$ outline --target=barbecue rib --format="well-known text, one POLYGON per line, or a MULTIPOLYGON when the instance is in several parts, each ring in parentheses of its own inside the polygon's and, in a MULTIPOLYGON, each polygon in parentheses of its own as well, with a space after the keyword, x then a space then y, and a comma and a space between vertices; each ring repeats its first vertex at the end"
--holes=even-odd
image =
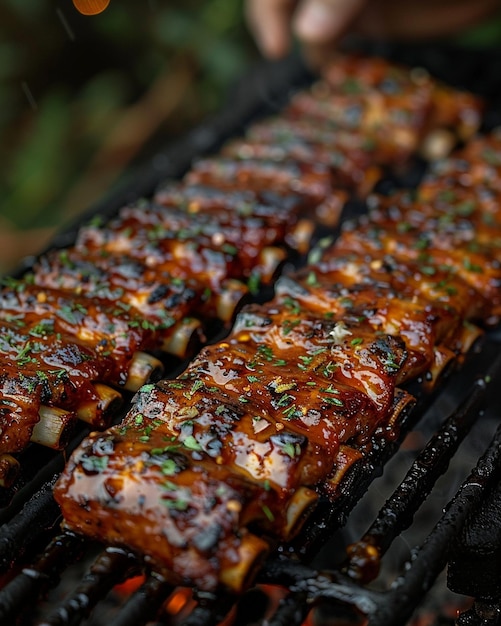
MULTIPOLYGON (((24 333, 49 321, 59 341, 67 345, 79 344, 92 351, 96 369, 85 384, 95 389, 94 411, 86 398, 81 375, 71 382, 73 401, 54 392, 46 406, 40 396, 25 422, 27 430, 12 449, 6 438, 1 448, 8 452, 18 451, 31 438, 32 428, 48 406, 56 411, 72 411, 95 426, 104 426, 119 397, 109 386, 134 390, 161 371, 162 363, 149 353, 165 352, 184 359, 194 354, 217 319, 228 326, 246 297, 271 280, 291 251, 304 254, 309 248, 315 220, 334 225, 349 194, 365 195, 382 175, 381 166, 403 167, 401 163, 436 129, 449 129, 464 140, 478 126, 481 104, 473 97, 441 86, 424 74, 397 68, 385 61, 339 58, 319 83, 295 96, 279 117, 251 124, 242 140, 229 142, 217 157, 206 158, 194 164, 181 183, 169 183, 160 188, 153 202, 143 201, 123 209, 106 224, 94 222, 80 229, 73 246, 41 255, 30 273, 17 282, 6 279, 0 298, 0 320, 26 327, 24 333), (362 126, 354 128, 354 118, 365 120, 362 126), (380 132, 381 123, 388 132, 380 132)), ((21 355, 30 341, 21 335, 11 338, 9 352, 21 355)), ((48 369, 48 387, 55 390, 61 384, 48 369)), ((39 386, 36 380, 18 390, 21 405, 26 401, 24 388, 39 386)), ((4 394, 4 404, 9 405, 13 399, 4 394)))
MULTIPOLYGON (((338 498, 343 479, 379 436, 397 438, 399 424, 414 398, 399 385, 417 377, 436 378, 477 335, 463 331, 464 320, 496 317, 495 298, 499 282, 495 250, 485 242, 470 258, 470 268, 459 264, 452 232, 443 249, 427 238, 427 267, 433 267, 435 283, 420 286, 424 261, 412 245, 420 240, 420 223, 405 233, 405 247, 397 254, 391 242, 400 234, 392 214, 381 209, 376 219, 349 233, 301 272, 279 282, 276 296, 268 305, 244 308, 227 340, 204 348, 177 379, 142 387, 124 423, 88 437, 72 457, 56 489, 66 526, 110 543, 130 546, 165 576, 209 590, 221 585, 238 592, 250 582, 254 569, 275 543, 295 536, 320 495, 338 498), (488 278, 480 287, 470 274, 487 257, 488 278)), ((422 73, 397 69, 388 63, 348 59, 329 67, 323 81, 295 96, 278 119, 252 124, 243 140, 229 142, 218 156, 198 160, 181 182, 160 188, 154 201, 126 207, 109 223, 82 227, 73 246, 43 255, 26 278, 6 285, 0 296, 0 319, 13 337, 2 353, 10 375, 3 383, 2 401, 11 429, 0 452, 10 453, 42 439, 40 422, 72 423, 79 417, 99 428, 106 425, 104 398, 113 405, 118 398, 107 385, 136 391, 162 364, 146 352, 168 351, 184 359, 215 318, 229 325, 244 297, 261 283, 269 284, 290 251, 307 252, 315 221, 334 226, 348 197, 368 193, 388 166, 398 169, 429 142, 436 129, 464 139, 478 126, 480 106, 475 98, 446 89, 422 73), (30 359, 27 371, 19 374, 20 359, 30 359), (46 322, 41 340, 30 338, 46 322), (57 371, 71 372, 59 381, 57 371), (19 428, 21 413, 28 417, 19 428)))
MULTIPOLYGON (((315 503, 314 492, 332 498, 339 497, 343 478, 379 437, 398 438, 398 424, 414 399, 398 386, 417 379, 430 388, 469 348, 482 331, 472 323, 490 324, 498 318, 501 274, 501 251, 490 239, 477 212, 465 208, 449 211, 442 198, 451 172, 440 183, 434 174, 435 197, 425 185, 426 201, 420 214, 420 203, 403 194, 391 198, 371 197, 369 216, 345 228, 336 242, 313 253, 306 268, 278 280, 275 297, 268 304, 244 306, 227 338, 203 349, 178 378, 142 389, 123 424, 108 431, 108 437, 140 452, 149 437, 149 453, 180 451, 191 467, 223 468, 240 481, 241 494, 260 487, 270 496, 265 502, 254 492, 239 510, 242 514, 232 532, 237 539, 258 531, 272 549, 275 542, 292 538, 315 503), (261 513, 249 514, 246 506, 260 502, 261 513)), ((189 539, 199 528, 203 513, 198 502, 177 513, 190 528, 181 535, 186 542, 184 552, 165 554, 165 537, 139 537, 129 521, 134 515, 128 502, 122 503, 122 485, 128 470, 116 469, 105 476, 116 481, 115 499, 110 503, 99 486, 81 482, 87 452, 95 438, 85 443, 66 469, 55 493, 68 527, 104 541, 130 546, 175 582, 187 582, 208 590, 219 584, 238 592, 246 575, 229 583, 224 559, 228 557, 225 534, 205 552, 189 539), (219 563, 210 580, 203 574, 193 573, 200 559, 219 563), (110 525, 96 526, 104 514, 110 525)), ((138 494, 149 493, 150 479, 157 485, 157 501, 143 513, 145 518, 153 516, 159 526, 165 518, 161 486, 165 479, 160 470, 155 477, 137 481, 138 494)), ((260 546, 242 561, 242 569, 251 573, 262 554, 260 546)), ((174 474, 169 476, 169 493, 185 486, 174 474)), ((212 479, 201 473, 198 481, 208 489, 212 479)), ((477 203, 476 189, 470 188, 467 202, 477 203)))

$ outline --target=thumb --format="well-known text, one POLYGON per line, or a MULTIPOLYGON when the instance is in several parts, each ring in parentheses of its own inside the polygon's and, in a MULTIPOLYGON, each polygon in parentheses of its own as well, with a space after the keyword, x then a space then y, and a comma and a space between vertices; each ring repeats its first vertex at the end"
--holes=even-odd
POLYGON ((342 36, 348 29, 366 4, 368 0, 303 0, 299 5, 294 20, 294 30, 299 39, 306 43, 319 44, 333 42, 342 36))

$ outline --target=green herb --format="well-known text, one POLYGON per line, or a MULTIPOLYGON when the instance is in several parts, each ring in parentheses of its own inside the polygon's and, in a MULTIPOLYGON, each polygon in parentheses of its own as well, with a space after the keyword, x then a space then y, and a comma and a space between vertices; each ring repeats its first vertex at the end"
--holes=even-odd
POLYGON ((266 505, 262 505, 262 507, 261 507, 263 512, 269 521, 272 522, 276 519, 275 518, 272 512, 268 506, 266 505))
POLYGON ((173 500, 167 499, 163 499, 161 503, 167 507, 167 508, 174 509, 179 511, 183 511, 187 510, 189 506, 189 502, 185 499, 179 499, 173 500))
MULTIPOLYGON (((184 386, 181 382, 173 381, 169 381, 168 386, 175 389, 183 389, 184 387, 184 386)), ((151 385, 151 387, 154 387, 154 385, 151 385)))
POLYGON ((285 320, 282 325, 282 332, 284 335, 288 335, 293 329, 301 323, 301 322, 300 318, 296 320, 285 320))
POLYGON ((363 338, 355 338, 350 341, 352 342, 350 342, 352 346, 357 346, 362 344, 363 342, 363 338))
POLYGON ((193 435, 189 435, 182 442, 184 446, 190 450, 198 451, 202 450, 202 448, 193 435))
POLYGON ((155 384, 149 383, 140 387, 139 392, 140 393, 151 393, 155 388, 155 384))
POLYGON ((292 419, 296 414, 298 410, 295 404, 294 404, 283 410, 282 414, 288 419, 292 419))
POLYGON ((343 93, 353 95, 359 94, 363 92, 363 88, 360 82, 356 78, 352 77, 347 77, 341 85, 341 89, 343 93))
POLYGON ((85 471, 96 473, 100 473, 106 469, 108 465, 109 461, 109 456, 84 456, 81 461, 81 465, 85 471))
MULTIPOLYGON (((30 356, 30 352, 35 351, 35 345, 33 345, 31 341, 28 341, 23 348, 19 350, 15 358, 16 362, 20 365, 26 365, 30 363, 38 363, 36 357, 30 356)), ((40 349, 36 350, 40 352, 40 349)), ((40 348, 40 346, 37 347, 40 348)))
POLYGON ((62 319, 72 325, 78 324, 87 313, 87 309, 86 309, 79 303, 71 303, 73 304, 62 305, 58 310, 56 314, 62 319))
POLYGON ((291 394, 285 393, 281 395, 276 404, 280 407, 289 405, 294 399, 295 398, 291 394))
POLYGON ((88 222, 88 226, 90 227, 97 228, 101 227, 104 223, 104 219, 101 215, 96 215, 88 222))
POLYGON ((310 271, 306 279, 306 284, 309 286, 318 286, 319 284, 316 274, 314 271, 310 271))
POLYGON ((272 349, 264 344, 259 344, 257 350, 260 355, 268 361, 272 361, 274 356, 273 353, 272 349))
POLYGON ((453 202, 456 198, 456 193, 452 190, 444 190, 439 193, 437 197, 438 197, 438 199, 444 202, 453 202))
POLYGON ((399 222, 397 225, 397 232, 401 234, 403 234, 409 232, 413 228, 412 224, 411 224, 407 222, 399 222))
POLYGON ((383 361, 383 365, 388 369, 391 371, 399 370, 400 366, 396 361, 396 358, 394 354, 390 352, 386 356, 386 360, 383 361))
POLYGON ((29 334, 35 337, 43 337, 50 334, 54 334, 54 324, 53 320, 46 320, 39 323, 30 329, 29 334))
POLYGON ((417 239, 414 245, 414 248, 418 250, 426 250, 429 246, 429 240, 423 237, 419 237, 421 238, 417 239))
POLYGON ((459 216, 467 217, 471 215, 475 210, 475 200, 465 200, 456 206, 455 211, 459 216))
POLYGON ((338 394, 340 393, 338 389, 336 389, 332 384, 328 386, 330 387, 324 388, 322 388, 321 391, 324 392, 334 394, 338 394))
POLYGON ((339 365, 333 362, 334 361, 330 361, 322 367, 322 372, 324 376, 324 377, 329 378, 333 373, 338 366, 339 365))
POLYGON ((285 443, 282 448, 283 452, 289 456, 290 458, 294 458, 296 455, 300 453, 300 448, 298 451, 297 448, 300 447, 292 443, 285 443))
POLYGON ((297 315, 301 313, 301 307, 299 303, 295 300, 288 296, 283 299, 283 305, 289 310, 290 310, 293 315, 297 315))
POLYGON ((232 256, 234 256, 238 253, 238 249, 233 245, 228 243, 224 243, 221 247, 222 251, 232 256))
MULTIPOLYGON (((352 299, 348 297, 341 297, 339 301, 340 305, 344 307, 345 308, 349 309, 353 308, 354 304, 352 299)), ((333 312, 329 312, 331 317, 333 316, 333 312)), ((327 314, 324 315, 327 316, 327 314)))
POLYGON ((333 397, 322 397, 323 400, 328 403, 337 406, 341 407, 345 405, 344 404, 343 401, 337 398, 333 397))
POLYGON ((310 365, 313 360, 314 357, 313 356, 309 356, 299 355, 299 360, 301 360, 304 366, 310 365))
POLYGON ((261 278, 259 274, 256 272, 252 272, 247 282, 247 285, 251 294, 255 296, 259 293, 260 286, 261 282, 261 278))
POLYGON ((463 267, 468 271, 476 273, 483 273, 483 271, 482 267, 476 264, 472 263, 471 259, 469 257, 465 257, 463 260, 463 267))
POLYGON ((183 394, 185 397, 190 398, 200 389, 204 386, 204 382, 202 380, 198 379, 197 378, 192 385, 191 389, 183 394))
POLYGON ((161 468, 161 473, 167 476, 172 476, 176 474, 177 473, 179 468, 178 467, 176 463, 173 459, 167 459, 166 461, 162 463, 161 468))

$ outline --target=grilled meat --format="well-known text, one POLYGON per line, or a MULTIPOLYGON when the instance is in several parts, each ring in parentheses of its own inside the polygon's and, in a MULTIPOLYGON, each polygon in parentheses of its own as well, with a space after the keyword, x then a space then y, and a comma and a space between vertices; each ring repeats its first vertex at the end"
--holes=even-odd
POLYGON ((227 467, 201 459, 198 452, 190 450, 189 444, 182 446, 173 445, 161 426, 143 422, 136 416, 134 423, 112 428, 103 434, 93 433, 72 458, 59 489, 59 501, 65 511, 65 523, 95 538, 106 536, 111 543, 127 546, 143 553, 153 567, 178 583, 196 582, 202 589, 214 589, 221 580, 230 588, 238 589, 268 550, 267 543, 246 530, 246 525, 255 520, 267 519, 266 514, 273 507, 274 493, 243 479, 227 467), (74 489, 80 494, 74 498, 74 489))
POLYGON ((283 238, 276 231, 252 216, 235 216, 223 224, 207 213, 192 214, 170 207, 140 205, 122 209, 119 216, 105 226, 91 226, 81 229, 77 241, 77 248, 111 254, 127 254, 134 258, 143 260, 149 268, 159 268, 173 259, 178 266, 184 267, 187 275, 196 275, 203 270, 209 275, 242 279, 248 278, 252 271, 260 272, 265 282, 269 281, 277 266, 268 268, 263 258, 269 246, 283 243, 283 238))
POLYGON ((140 390, 134 407, 124 420, 125 425, 138 423, 138 416, 142 416, 145 424, 160 424, 165 435, 172 445, 200 451, 214 460, 216 464, 234 468, 244 476, 262 484, 267 489, 273 489, 279 498, 287 499, 302 485, 313 485, 332 468, 332 460, 322 455, 322 448, 311 443, 303 436, 295 433, 287 427, 278 429, 268 421, 247 408, 247 404, 237 401, 221 389, 209 388, 200 381, 193 382, 188 379, 163 380, 154 385, 145 386, 140 390))
MULTIPOLYGON (((426 211, 418 218, 419 204, 403 194, 390 201, 374 197, 371 202, 374 217, 345 229, 337 243, 313 253, 306 268, 279 280, 272 302, 244 307, 227 339, 203 348, 178 378, 142 387, 122 424, 87 439, 74 454, 55 490, 67 527, 106 542, 130 547, 172 580, 210 590, 221 585, 238 592, 248 583, 256 564, 274 543, 292 538, 320 495, 339 498, 346 474, 361 461, 378 437, 398 438, 398 426, 414 398, 399 386, 417 378, 430 386, 465 351, 479 331, 465 330, 465 322, 497 316, 499 281, 496 251, 476 219, 459 236, 455 231, 462 218, 457 211, 448 222, 430 189, 441 186, 436 177, 426 190, 426 211), (469 269, 464 265, 464 247, 474 242, 469 269), (473 267, 484 263, 485 279, 479 281, 473 267)), ((108 228, 82 230, 75 249, 96 258, 103 248, 114 260, 126 253, 143 266, 192 280, 196 269, 211 272, 218 285, 239 269, 248 278, 260 264, 261 245, 297 244, 290 234, 301 214, 313 214, 325 224, 334 223, 348 194, 371 189, 382 165, 397 164, 418 151, 438 122, 466 139, 478 123, 476 99, 458 96, 421 73, 408 74, 383 62, 371 65, 355 59, 328 69, 324 81, 309 92, 297 94, 280 119, 252 124, 244 140, 227 144, 220 156, 198 160, 180 185, 170 185, 158 191, 156 201, 168 209, 142 213, 126 208, 108 228), (215 239, 237 247, 233 255, 216 248, 215 239), (360 79, 348 80, 353 67, 359 68, 360 79)))
POLYGON ((49 341, 61 335, 73 337, 83 344, 93 347, 96 360, 102 358, 104 363, 111 361, 114 367, 109 369, 109 374, 103 377, 104 381, 123 385, 126 381, 127 372, 134 354, 139 350, 146 350, 154 346, 156 327, 151 324, 144 324, 144 319, 133 309, 113 302, 66 293, 62 291, 19 282, 17 290, 5 290, 0 293, 0 319, 9 320, 15 319, 33 332, 33 327, 41 328, 40 333, 49 337, 49 341))

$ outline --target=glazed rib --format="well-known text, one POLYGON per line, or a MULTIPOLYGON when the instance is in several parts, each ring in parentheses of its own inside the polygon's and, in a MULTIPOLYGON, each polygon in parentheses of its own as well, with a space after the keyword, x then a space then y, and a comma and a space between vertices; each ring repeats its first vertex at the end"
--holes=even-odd
MULTIPOLYGON (((460 222, 457 214, 442 230, 443 240, 425 234, 444 217, 427 198, 426 219, 412 217, 420 203, 396 197, 398 216, 387 199, 373 198, 374 217, 345 230, 337 243, 312 254, 306 268, 279 280, 271 303, 244 307, 228 337, 204 348, 176 379, 142 387, 122 425, 88 438, 73 456, 55 491, 67 527, 108 543, 128 546, 170 579, 209 590, 222 586, 238 592, 250 582, 255 565, 277 541, 288 541, 299 529, 319 496, 335 499, 342 496, 342 483, 380 437, 398 438, 399 425, 415 400, 402 386, 416 379, 431 387, 451 364, 455 363, 480 333, 470 321, 488 322, 496 314, 499 271, 486 234, 472 221, 468 228, 479 248, 470 264, 485 262, 487 279, 479 285, 457 258, 456 245, 464 241, 454 231, 460 222), (229 574, 239 558, 242 563, 234 580, 229 574), (214 515, 221 515, 221 524, 214 526, 214 515)), ((279 207, 295 196, 293 227, 300 216, 309 213, 325 224, 335 222, 348 193, 371 189, 381 165, 398 164, 422 148, 437 124, 466 139, 478 123, 478 102, 466 95, 457 96, 421 73, 410 75, 386 64, 351 60, 329 68, 323 82, 294 98, 281 119, 252 125, 243 141, 228 144, 221 155, 197 161, 181 185, 160 189, 155 200, 170 209, 183 207, 179 225, 187 214, 218 216, 229 238, 249 198, 253 208, 272 195, 280 198, 279 207), (360 77, 349 82, 355 67, 360 77), (233 202, 239 217, 230 217, 233 202), (372 157, 374 169, 365 170, 372 157)), ((124 212, 116 227, 81 236, 79 246, 97 250, 103 246, 113 255, 129 250, 128 238, 119 234, 129 219, 124 212)), ((130 253, 143 264, 150 250, 147 229, 158 217, 131 215, 129 224, 141 243, 130 253)), ((268 208, 259 208, 260 238, 283 228, 285 211, 272 218, 268 208)), ((184 245, 163 243, 153 265, 180 249, 179 260, 187 253, 184 245)), ((199 235, 197 252, 210 249, 210 230, 199 235)), ((231 262, 220 274, 232 276, 231 262)), ((296 247, 283 233, 276 238, 296 247)), ((255 254, 247 267, 260 262, 255 254)))
POLYGON ((172 445, 159 427, 139 423, 110 429, 104 434, 95 433, 88 438, 70 462, 69 471, 61 481, 60 501, 66 512, 66 524, 78 527, 83 523, 87 535, 100 537, 105 533, 111 543, 124 543, 145 555, 147 560, 167 577, 181 584, 197 580, 204 589, 214 589, 222 579, 229 588, 237 589, 244 585, 269 548, 266 542, 246 530, 246 525, 257 519, 266 519, 266 512, 271 510, 273 493, 242 479, 227 467, 199 459, 194 464, 189 448, 172 445), (145 537, 153 538, 148 549, 145 545, 145 537), (80 495, 75 499, 71 493, 76 488, 80 495))

